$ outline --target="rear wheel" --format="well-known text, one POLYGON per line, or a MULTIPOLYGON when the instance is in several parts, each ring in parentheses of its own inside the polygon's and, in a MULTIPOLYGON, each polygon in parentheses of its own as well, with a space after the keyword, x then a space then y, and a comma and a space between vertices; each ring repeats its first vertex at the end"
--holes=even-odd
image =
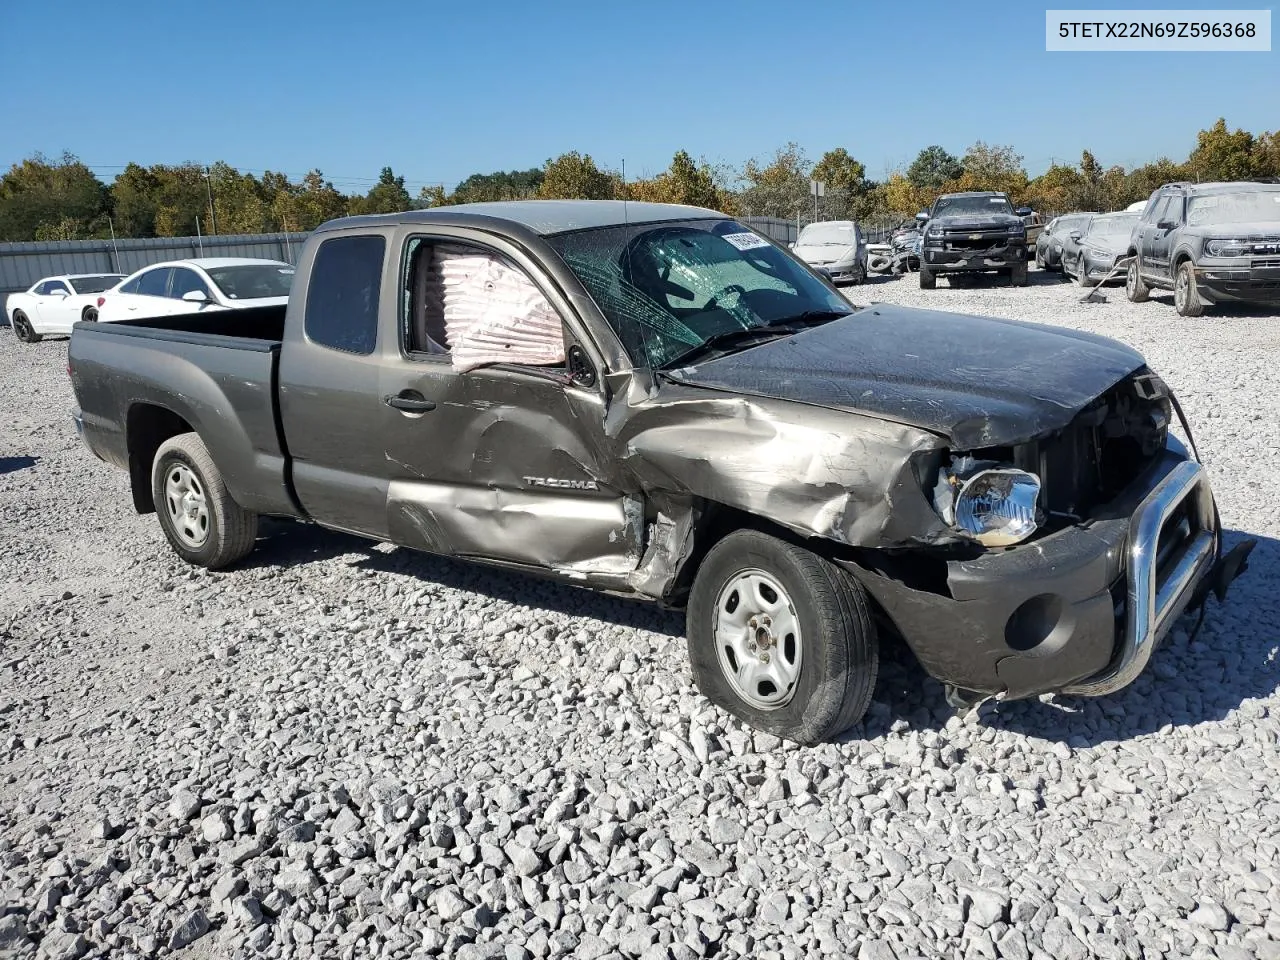
POLYGON ((1198 317, 1203 316, 1206 306, 1204 300, 1199 296, 1193 263, 1187 259, 1179 265, 1175 276, 1174 293, 1175 309, 1180 316, 1187 317, 1198 317))
POLYGON ((231 498, 213 461, 199 436, 193 432, 172 437, 160 446, 153 461, 152 482, 154 504, 162 527, 174 551, 187 562, 211 569, 219 569, 240 560, 254 548, 258 525, 258 514, 244 509, 231 498))
POLYGON ((936 288, 936 275, 922 262, 918 271, 920 289, 929 289, 931 290, 936 288))
POLYGON ((81 320, 87 322, 96 322, 98 319, 98 312, 95 306, 89 305, 84 308, 81 315, 81 320))
POLYGON ((11 321, 15 336, 21 341, 27 343, 35 343, 42 341, 42 335, 35 332, 27 316, 21 311, 15 311, 11 321))
POLYGON ((806 744, 830 740, 861 720, 870 702, 878 668, 877 637, 863 588, 849 573, 806 549, 758 531, 742 529, 727 536, 710 550, 695 576, 687 612, 688 649, 695 680, 704 696, 754 727, 806 744))
POLYGON ((1149 290, 1141 276, 1138 257, 1133 255, 1127 268, 1125 288, 1127 299, 1135 303, 1146 302, 1149 298, 1149 290))

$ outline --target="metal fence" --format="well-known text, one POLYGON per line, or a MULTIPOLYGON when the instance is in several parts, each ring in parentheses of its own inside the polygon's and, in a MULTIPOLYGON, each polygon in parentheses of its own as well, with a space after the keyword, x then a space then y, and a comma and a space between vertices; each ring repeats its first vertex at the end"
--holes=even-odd
POLYGON ((40 278, 65 274, 117 273, 126 275, 156 262, 197 257, 250 257, 279 260, 295 263, 307 233, 277 233, 258 235, 225 235, 198 237, 0 243, 0 310, 7 319, 3 306, 9 293, 26 290, 40 278))

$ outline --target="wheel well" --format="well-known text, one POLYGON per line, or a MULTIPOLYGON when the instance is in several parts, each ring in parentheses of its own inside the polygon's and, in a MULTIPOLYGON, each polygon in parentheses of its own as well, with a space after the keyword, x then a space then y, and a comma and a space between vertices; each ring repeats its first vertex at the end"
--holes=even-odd
POLYGON ((126 422, 126 439, 129 461, 129 470, 134 508, 140 514, 155 512, 151 486, 151 468, 156 452, 164 442, 174 436, 192 431, 192 427, 182 418, 168 409, 153 404, 137 403, 130 407, 126 422))
POLYGON ((1173 265, 1175 269, 1179 268, 1183 263, 1192 260, 1191 254, 1187 250, 1182 250, 1176 254, 1173 261, 1173 265))

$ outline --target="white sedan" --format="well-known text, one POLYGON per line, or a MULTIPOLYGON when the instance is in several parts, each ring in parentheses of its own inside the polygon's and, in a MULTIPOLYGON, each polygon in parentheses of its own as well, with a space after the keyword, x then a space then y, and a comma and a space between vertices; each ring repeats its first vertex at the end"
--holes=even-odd
POLYGON ((18 339, 30 343, 39 342, 45 334, 69 334, 73 324, 82 320, 95 320, 97 315, 96 295, 118 283, 123 277, 118 274, 87 274, 83 275, 65 275, 43 278, 26 291, 12 294, 7 298, 6 309, 11 327, 18 339))
POLYGON ((98 319, 103 322, 125 322, 129 320, 198 312, 206 310, 246 308, 286 304, 295 269, 288 263, 273 260, 242 258, 198 258, 154 264, 136 272, 100 296, 97 301, 98 319))

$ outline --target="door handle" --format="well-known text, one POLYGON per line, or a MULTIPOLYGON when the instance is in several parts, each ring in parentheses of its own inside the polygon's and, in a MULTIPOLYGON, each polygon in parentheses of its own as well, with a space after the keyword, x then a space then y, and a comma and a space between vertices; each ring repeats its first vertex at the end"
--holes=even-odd
POLYGON ((389 406, 403 412, 414 413, 421 413, 434 410, 436 406, 435 402, 426 398, 416 391, 407 390, 397 395, 384 396, 384 402, 389 406))

